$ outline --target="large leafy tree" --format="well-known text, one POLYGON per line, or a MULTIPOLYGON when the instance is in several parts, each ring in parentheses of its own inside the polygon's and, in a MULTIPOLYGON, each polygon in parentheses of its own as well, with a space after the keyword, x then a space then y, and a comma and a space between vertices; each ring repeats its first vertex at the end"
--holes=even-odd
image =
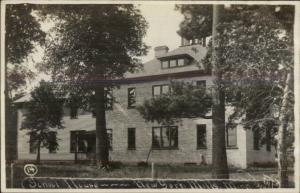
MULTIPOLYGON (((279 161, 279 174, 282 188, 287 186, 287 155, 286 151, 293 139, 288 137, 293 136, 293 80, 292 76, 293 68, 293 23, 294 11, 292 6, 251 6, 235 5, 220 12, 222 19, 217 26, 218 32, 213 38, 215 42, 209 44, 207 56, 202 61, 208 69, 217 70, 218 74, 218 81, 215 81, 215 87, 223 92, 227 101, 227 105, 233 106, 234 110, 229 119, 229 124, 242 119, 241 123, 247 128, 263 130, 267 129, 274 135, 278 134, 277 146, 279 161)), ((211 28, 203 28, 207 23, 212 24, 212 9, 202 5, 182 5, 176 7, 185 14, 185 19, 182 23, 179 32, 182 36, 188 39, 201 38, 212 32, 211 28)), ((190 113, 188 108, 183 108, 181 114, 188 114, 190 113)), ((170 114, 175 118, 182 118, 174 113, 170 114)), ((154 108, 154 105, 146 105, 148 109, 154 108)), ((215 117, 214 114, 212 118, 221 118, 225 115, 215 117)), ((217 146, 225 152, 225 147, 217 146)), ((215 164, 212 168, 219 167, 215 164)), ((220 134, 224 139, 224 133, 220 134)), ((157 98, 155 103, 159 103, 157 98)), ((213 151, 213 155, 218 151, 213 151)), ((152 104, 148 102, 144 104, 152 104)), ((153 112, 149 110, 145 112, 153 112)))
POLYGON ((80 103, 88 106, 93 109, 96 115, 96 159, 98 164, 106 167, 109 160, 108 142, 106 130, 105 109, 106 96, 107 90, 114 86, 112 80, 123 76, 126 72, 135 70, 141 65, 138 57, 146 54, 147 47, 143 42, 143 38, 146 33, 147 24, 140 12, 134 5, 112 5, 106 4, 104 5, 48 5, 43 8, 43 13, 51 17, 55 22, 55 26, 53 29, 53 36, 49 40, 46 45, 44 61, 42 67, 45 71, 51 71, 53 81, 58 82, 62 82, 66 85, 71 96, 77 95, 77 100, 80 99, 87 101, 80 103))
POLYGON ((40 25, 36 18, 32 15, 35 6, 27 4, 7 4, 5 11, 5 72, 6 76, 5 83, 5 112, 6 142, 6 152, 10 152, 6 154, 7 160, 15 159, 16 147, 15 148, 16 124, 15 126, 16 118, 16 114, 12 102, 22 94, 20 88, 26 84, 26 79, 33 78, 33 74, 25 62, 28 55, 34 52, 34 49, 37 44, 43 44, 45 39, 45 33, 41 30, 40 25))
POLYGON ((43 81, 42 80, 39 87, 35 88, 31 93, 31 100, 23 106, 27 112, 24 114, 25 118, 22 124, 21 129, 28 130, 27 135, 29 135, 30 139, 29 143, 34 144, 37 151, 37 163, 40 163, 40 151, 41 147, 45 147, 50 150, 54 151, 58 149, 58 145, 56 135, 56 130, 64 128, 63 127, 62 119, 63 115, 63 110, 62 106, 63 100, 62 95, 58 91, 58 90, 53 88, 53 86, 43 81))

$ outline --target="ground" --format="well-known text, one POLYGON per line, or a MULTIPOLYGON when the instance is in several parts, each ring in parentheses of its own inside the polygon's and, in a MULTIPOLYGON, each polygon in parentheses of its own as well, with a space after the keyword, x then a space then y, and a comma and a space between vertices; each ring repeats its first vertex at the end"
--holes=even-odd
MULTIPOLYGON (((87 164, 54 163, 38 164, 38 172, 36 177, 53 177, 100 178, 151 178, 151 166, 147 166, 125 165, 115 164, 111 170, 112 171, 105 171, 94 166, 87 164)), ((188 179, 211 179, 211 168, 207 165, 155 165, 155 175, 157 178, 188 179)), ((262 167, 251 167, 247 169, 230 168, 230 179, 237 179, 252 180, 250 179, 262 180, 268 178, 277 179, 277 168, 272 167, 268 168, 262 167)), ((13 165, 14 176, 13 174, 13 188, 21 188, 22 181, 26 176, 23 169, 25 163, 17 163, 13 165)), ((7 187, 11 187, 11 178, 10 165, 7 165, 7 187)), ((293 172, 291 169, 289 172, 290 187, 294 187, 293 178, 293 172)))

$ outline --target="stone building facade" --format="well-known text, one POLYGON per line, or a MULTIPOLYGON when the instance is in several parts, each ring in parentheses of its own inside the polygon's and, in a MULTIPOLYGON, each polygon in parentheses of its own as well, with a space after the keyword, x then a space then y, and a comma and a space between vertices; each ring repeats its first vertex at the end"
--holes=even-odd
MULTIPOLYGON (((142 104, 144 100, 149 99, 154 96, 168 92, 170 81, 186 81, 206 86, 208 88, 213 84, 211 75, 207 73, 201 62, 207 51, 203 41, 198 41, 191 44, 183 41, 183 44, 175 50, 169 51, 167 46, 155 47, 155 58, 152 60, 143 64, 143 69, 134 73, 127 73, 119 88, 113 89, 112 94, 115 100, 112 105, 112 109, 106 111, 107 126, 110 142, 110 160, 119 161, 129 163, 135 163, 148 160, 149 162, 162 163, 176 163, 180 164, 189 163, 201 164, 206 163, 211 163, 212 143, 212 120, 199 118, 193 119, 183 119, 177 123, 171 126, 160 125, 157 123, 146 122, 137 111, 134 107, 137 105, 142 104)), ((68 109, 65 109, 64 122, 65 129, 60 130, 56 130, 59 145, 59 149, 54 152, 50 152, 46 149, 41 149, 41 160, 74 160, 75 149, 77 149, 79 159, 89 159, 89 152, 94 152, 95 140, 95 119, 91 113, 79 111, 77 118, 71 118, 68 109)), ((237 126, 236 128, 226 132, 227 155, 229 165, 244 168, 254 163, 269 162, 275 162, 275 152, 274 147, 268 144, 261 146, 257 146, 258 141, 252 131, 242 128, 242 126, 237 126)), ((29 143, 29 136, 25 133, 26 131, 18 129, 17 143, 19 160, 31 160, 36 159, 36 154, 32 144, 29 143)), ((25 109, 20 108, 18 111, 18 127, 20 129, 24 116, 25 109)), ((29 99, 25 97, 16 102, 21 103, 29 99)), ((230 106, 225 110, 230 112, 230 106)))

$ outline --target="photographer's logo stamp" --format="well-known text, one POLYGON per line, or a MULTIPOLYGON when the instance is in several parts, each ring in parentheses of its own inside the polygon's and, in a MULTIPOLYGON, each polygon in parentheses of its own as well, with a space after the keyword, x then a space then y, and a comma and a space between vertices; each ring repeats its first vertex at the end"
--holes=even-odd
POLYGON ((36 175, 38 171, 38 169, 36 165, 32 164, 26 164, 24 167, 24 171, 26 175, 32 177, 36 175))

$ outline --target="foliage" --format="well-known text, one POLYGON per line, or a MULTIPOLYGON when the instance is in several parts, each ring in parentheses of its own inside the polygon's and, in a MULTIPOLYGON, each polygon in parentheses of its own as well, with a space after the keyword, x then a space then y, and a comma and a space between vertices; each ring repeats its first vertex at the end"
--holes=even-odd
POLYGON ((171 84, 171 91, 169 94, 165 94, 153 97, 149 100, 144 101, 143 105, 138 106, 137 109, 140 112, 144 119, 148 121, 169 124, 181 118, 196 118, 194 117, 212 118, 206 115, 211 109, 212 101, 209 90, 204 87, 200 86, 196 86, 191 83, 182 82, 178 82, 173 81, 171 84))
POLYGON ((24 129, 28 130, 28 134, 31 138, 32 142, 41 142, 41 147, 45 147, 49 149, 57 149, 58 146, 57 141, 53 141, 50 136, 49 132, 54 129, 62 129, 64 128, 62 120, 63 114, 62 102, 62 97, 60 93, 54 91, 53 87, 46 82, 42 81, 39 87, 35 88, 31 93, 32 100, 27 103, 25 107, 27 111, 25 114, 25 118, 20 129, 24 129))
POLYGON ((11 64, 6 66, 7 70, 7 83, 8 89, 11 93, 12 90, 17 91, 20 87, 26 85, 26 78, 33 78, 33 73, 24 62, 28 55, 34 52, 35 46, 39 44, 43 45, 46 35, 41 29, 40 23, 32 14, 35 9, 35 5, 25 4, 6 4, 5 33, 5 49, 6 54, 5 58, 6 62, 7 63, 11 64))

